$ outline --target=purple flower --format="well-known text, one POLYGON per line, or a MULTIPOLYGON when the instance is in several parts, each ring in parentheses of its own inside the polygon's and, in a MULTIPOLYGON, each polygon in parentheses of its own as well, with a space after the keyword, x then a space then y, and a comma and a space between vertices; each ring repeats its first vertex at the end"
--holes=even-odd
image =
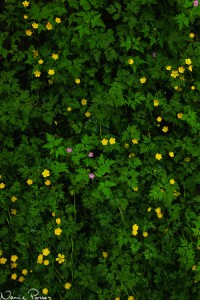
POLYGON ((68 148, 65 150, 69 153, 72 152, 72 148, 68 148))
POLYGON ((90 179, 94 179, 95 175, 92 173, 90 173, 89 176, 90 179))
POLYGON ((193 5, 197 7, 198 5, 198 0, 195 0, 193 4, 193 5))
POLYGON ((90 157, 93 157, 94 153, 93 155, 93 152, 91 152, 87 155, 90 157))

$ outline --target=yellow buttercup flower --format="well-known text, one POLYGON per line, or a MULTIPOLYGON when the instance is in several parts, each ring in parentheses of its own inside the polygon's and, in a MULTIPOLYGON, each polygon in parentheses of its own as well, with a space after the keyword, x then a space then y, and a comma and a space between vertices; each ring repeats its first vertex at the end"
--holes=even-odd
POLYGON ((71 107, 67 107, 67 111, 71 111, 73 109, 71 107))
POLYGON ((65 260, 65 255, 59 254, 58 253, 58 258, 57 256, 56 261, 60 264, 62 264, 65 260))
POLYGON ((41 254, 39 254, 37 259, 37 263, 42 264, 43 262, 43 255, 41 254))
POLYGON ((172 66, 166 66, 166 68, 165 66, 166 70, 171 70, 172 66))
POLYGON ((0 184, 0 189, 4 189, 5 187, 5 185, 2 181, 0 184))
POLYGON ((49 22, 47 22, 46 26, 47 30, 52 30, 53 28, 52 24, 49 22))
POLYGON ((22 2, 22 3, 24 7, 28 7, 30 3, 27 1, 26 1, 22 2))
POLYGON ((12 262, 16 262, 18 260, 18 256, 16 255, 12 255, 10 259, 12 262))
POLYGON ((158 153, 155 155, 155 157, 157 160, 161 160, 162 159, 162 155, 158 153))
POLYGON ((58 17, 56 17, 55 20, 55 22, 59 24, 60 22, 61 24, 61 19, 58 17))
POLYGON ((86 117, 90 117, 91 115, 91 113, 87 111, 85 114, 86 117))
POLYGON ((189 37, 190 35, 190 38, 194 38, 195 34, 194 33, 190 33, 189 37))
POLYGON ((157 119, 158 122, 161 122, 162 121, 162 117, 158 116, 157 119))
POLYGON ((52 56, 53 59, 56 60, 58 59, 58 54, 53 53, 52 56))
POLYGON ((139 233, 138 232, 137 230, 133 230, 132 233, 133 236, 135 236, 139 233))
POLYGON ((160 213, 161 212, 161 208, 159 207, 155 209, 156 214, 157 213, 160 213))
POLYGON ((16 215, 17 211, 16 209, 11 209, 11 214, 16 215))
POLYGON ((41 59, 39 61, 38 59, 38 64, 43 64, 44 61, 41 59))
POLYGON ((146 210, 149 212, 153 209, 150 207, 146 210))
POLYGON ((138 231, 139 227, 137 224, 134 224, 132 227, 132 228, 134 231, 138 231))
POLYGON ((193 69, 193 66, 191 65, 189 65, 188 69, 191 73, 193 69))
POLYGON ((102 256, 105 258, 109 257, 108 256, 108 252, 102 252, 102 256))
POLYGON ((192 62, 190 58, 186 59, 185 58, 185 63, 188 65, 192 64, 192 62))
POLYGON ((32 27, 35 29, 37 29, 39 25, 38 23, 32 23, 32 27))
POLYGON ((46 180, 45 183, 46 187, 47 186, 51 185, 51 181, 50 180, 46 180))
POLYGON ((127 143, 125 143, 124 146, 125 148, 129 148, 129 144, 127 143))
POLYGON ((17 264, 18 265, 16 262, 12 262, 11 265, 11 269, 16 268, 17 268, 17 264))
POLYGON ((163 132, 165 133, 169 131, 169 128, 166 126, 165 125, 162 129, 163 132))
POLYGON ((29 179, 26 181, 28 185, 32 185, 33 184, 33 180, 29 179))
POLYGON ((132 143, 134 144, 138 144, 138 139, 132 139, 132 143))
POLYGON ((42 250, 42 252, 44 256, 48 256, 50 254, 50 250, 47 248, 46 248, 42 250))
POLYGON ((159 101, 156 99, 152 102, 154 102, 154 106, 158 106, 159 105, 159 101))
POLYGON ((22 283, 25 279, 24 276, 20 276, 18 280, 18 281, 22 283))
POLYGON ((60 235, 62 233, 62 229, 58 228, 56 228, 54 232, 56 236, 57 235, 60 235))
POLYGON ((175 78, 179 76, 178 71, 176 70, 172 70, 171 75, 171 76, 175 78))
POLYGON ((41 76, 41 72, 38 70, 37 69, 34 73, 35 77, 40 77, 41 76))
POLYGON ((27 269, 23 269, 22 272, 23 275, 27 275, 28 271, 27 269))
POLYGON ((102 145, 107 145, 108 143, 108 139, 105 139, 105 138, 101 141, 102 143, 102 145))
POLYGON ((49 260, 44 260, 43 263, 45 265, 49 265, 49 260))
POLYGON ((43 294, 46 295, 48 294, 48 289, 46 288, 45 287, 42 291, 43 294))
POLYGON ((29 17, 26 15, 24 15, 24 19, 27 19, 29 17))
POLYGON ((130 296, 129 295, 128 300, 134 300, 136 299, 132 296, 130 296))
POLYGON ((143 236, 146 237, 148 236, 148 232, 143 232, 143 236))
POLYGON ((81 102, 82 105, 86 105, 87 104, 87 100, 86 99, 82 99, 81 102))
POLYGON ((5 264, 7 262, 7 258, 3 257, 1 257, 0 260, 0 264, 5 264))
POLYGON ((183 116, 183 113, 178 113, 177 116, 180 120, 183 116))
POLYGON ((76 78, 75 81, 76 84, 80 84, 81 80, 78 78, 76 78))
POLYGON ((17 275, 18 274, 14 273, 11 275, 11 279, 16 280, 17 279, 17 275))
POLYGON ((133 187, 133 189, 136 193, 137 192, 139 188, 137 187, 133 187))
POLYGON ((116 143, 116 139, 114 138, 110 138, 109 141, 110 144, 112 145, 116 143))
POLYGON ((157 216, 158 218, 162 218, 163 216, 163 214, 162 213, 158 213, 157 216))
POLYGON ((61 224, 61 219, 59 218, 57 218, 56 221, 57 224, 61 224))
POLYGON ((64 286, 65 289, 70 289, 71 287, 71 283, 67 282, 64 286))
POLYGON ((55 215, 55 212, 52 212, 52 216, 55 217, 56 213, 55 215))
POLYGON ((43 177, 47 177, 50 176, 50 171, 46 169, 42 172, 43 177))
POLYGON ((38 56, 39 56, 39 54, 38 50, 33 50, 34 59, 35 58, 38 56))
POLYGON ((33 34, 32 30, 29 29, 25 31, 27 36, 31 36, 33 34))
POLYGON ((49 75, 54 75, 55 73, 56 72, 52 69, 51 68, 48 72, 49 75))
POLYGON ((184 73, 185 69, 182 65, 181 67, 178 68, 179 73, 184 73))
POLYGON ((191 86, 191 90, 195 90, 197 88, 195 86, 191 86))
POLYGON ((146 83, 146 79, 147 81, 146 77, 142 77, 141 79, 140 77, 140 83, 142 83, 142 84, 146 83))
POLYGON ((129 59, 128 62, 128 64, 132 65, 134 62, 134 60, 133 59, 129 59))
POLYGON ((174 157, 174 152, 169 152, 169 156, 172 157, 174 157))
POLYGON ((175 180, 174 179, 170 179, 170 184, 173 184, 171 185, 175 184, 175 180))

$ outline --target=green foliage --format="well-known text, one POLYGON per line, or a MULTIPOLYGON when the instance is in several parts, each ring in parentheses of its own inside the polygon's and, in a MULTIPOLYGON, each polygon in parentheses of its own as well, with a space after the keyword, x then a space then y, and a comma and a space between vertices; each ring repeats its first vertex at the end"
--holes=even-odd
POLYGON ((200 190, 200 104, 199 100, 200 84, 199 70, 200 62, 199 24, 200 8, 191 1, 119 0, 113 2, 94 0, 19 1, 9 0, 0 3, 1 34, 0 39, 0 59, 1 63, 0 86, 1 105, 0 116, 0 202, 1 206, 0 227, 0 274, 1 298, 8 291, 12 291, 12 296, 33 299, 28 290, 36 289, 42 299, 53 299, 148 300, 184 300, 200 298, 200 220, 199 216, 200 190))

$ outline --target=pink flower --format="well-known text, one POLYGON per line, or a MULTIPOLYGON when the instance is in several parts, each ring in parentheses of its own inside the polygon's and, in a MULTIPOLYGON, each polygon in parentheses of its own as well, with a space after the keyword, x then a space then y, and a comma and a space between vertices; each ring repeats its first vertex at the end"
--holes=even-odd
POLYGON ((93 153, 91 151, 88 155, 89 157, 93 157, 93 153))
POLYGON ((68 148, 65 150, 69 153, 72 152, 72 148, 68 148))
POLYGON ((193 4, 193 5, 197 7, 198 5, 198 0, 195 0, 193 4))
POLYGON ((90 179, 94 179, 95 175, 92 173, 89 174, 90 179))

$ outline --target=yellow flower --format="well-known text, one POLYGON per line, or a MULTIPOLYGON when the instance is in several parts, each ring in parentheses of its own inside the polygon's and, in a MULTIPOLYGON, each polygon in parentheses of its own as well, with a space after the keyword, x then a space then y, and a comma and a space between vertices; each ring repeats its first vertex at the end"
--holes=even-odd
POLYGON ((168 127, 166 126, 165 125, 162 129, 163 132, 165 133, 169 131, 168 127))
POLYGON ((17 275, 18 274, 14 273, 11 275, 11 279, 16 280, 17 279, 17 275))
POLYGON ((194 266, 193 264, 192 269, 194 272, 197 268, 197 266, 195 265, 194 266))
POLYGON ((133 230, 132 233, 133 236, 135 236, 139 233, 138 232, 137 230, 133 230))
POLYGON ((37 259, 37 263, 42 264, 43 262, 43 255, 41 254, 39 254, 37 259))
POLYGON ((162 159, 162 155, 158 153, 155 155, 155 157, 157 160, 161 160, 162 159))
POLYGON ((29 2, 27 1, 26 1, 22 2, 22 3, 24 7, 28 7, 29 6, 29 2))
POLYGON ((20 276, 18 280, 18 281, 22 283, 25 279, 24 276, 20 276))
POLYGON ((188 68, 188 70, 192 72, 193 68, 193 66, 191 64, 188 68))
POLYGON ((158 116, 157 119, 158 122, 161 122, 162 121, 162 117, 158 116))
POLYGON ((25 20, 26 19, 29 17, 26 15, 23 16, 25 20))
POLYGON ((56 228, 54 232, 55 232, 55 235, 60 235, 62 233, 62 229, 58 228, 56 228))
POLYGON ((177 70, 173 70, 171 74, 171 76, 175 78, 179 76, 178 71, 177 70))
POLYGON ((45 287, 42 291, 43 294, 47 295, 48 293, 48 289, 46 288, 45 287))
POLYGON ((67 111, 71 111, 73 109, 71 107, 67 107, 67 111))
POLYGON ((12 262, 16 262, 18 260, 18 256, 16 255, 12 255, 10 259, 12 262))
POLYGON ((183 113, 178 113, 177 116, 180 120, 183 116, 183 113))
POLYGON ((185 58, 185 63, 188 65, 192 64, 192 62, 190 58, 186 59, 185 58))
POLYGON ((29 272, 28 271, 27 269, 23 269, 22 272, 23 275, 25 275, 29 272))
POLYGON ((64 286, 65 289, 70 289, 71 287, 71 283, 67 282, 64 286))
POLYGON ((108 256, 108 252, 102 252, 102 256, 105 258, 109 257, 108 256))
POLYGON ((51 68, 48 72, 49 75, 54 75, 55 73, 56 72, 52 69, 51 68))
POLYGON ((149 212, 153 209, 150 207, 146 210, 149 212))
POLYGON ((37 29, 39 25, 37 24, 39 23, 32 23, 32 27, 35 29, 37 29))
POLYGON ((53 27, 51 23, 49 22, 47 22, 46 26, 47 30, 52 30, 53 27))
POLYGON ((133 296, 129 296, 128 299, 129 300, 134 300, 134 297, 133 296))
POLYGON ((191 90, 195 90, 197 88, 195 86, 191 86, 191 90))
POLYGON ((166 68, 165 66, 166 70, 171 70, 172 66, 166 66, 166 68))
POLYGON ((163 214, 162 213, 158 213, 157 216, 158 218, 162 218, 163 216, 163 214))
POLYGON ((194 33, 190 33, 189 37, 190 36, 192 38, 194 38, 195 34, 194 33))
POLYGON ((76 84, 80 84, 81 80, 78 78, 76 78, 75 81, 76 84))
POLYGON ((35 77, 40 77, 41 76, 41 72, 38 70, 37 69, 34 73, 35 77))
POLYGON ((65 255, 59 254, 58 253, 58 257, 56 258, 56 262, 57 260, 59 264, 62 264, 65 260, 65 255))
POLYGON ((134 60, 133 59, 129 59, 128 62, 128 64, 132 65, 134 62, 134 60))
POLYGON ((120 300, 120 297, 116 297, 115 300, 120 300))
POLYGON ((44 265, 49 265, 49 260, 44 260, 43 264, 44 262, 44 265))
POLYGON ((34 59, 35 58, 38 56, 39 56, 38 50, 33 50, 34 59))
POLYGON ((172 157, 174 157, 174 152, 169 152, 169 156, 172 157))
POLYGON ((32 30, 31 31, 30 29, 25 31, 26 33, 26 35, 31 36, 33 34, 32 30))
POLYGON ((41 59, 39 60, 38 61, 39 64, 43 64, 44 61, 41 59))
POLYGON ((101 141, 102 143, 102 145, 107 145, 108 143, 108 139, 105 139, 105 138, 101 141))
POLYGON ((125 143, 124 146, 125 148, 129 148, 129 144, 127 143, 125 143))
POLYGON ((57 218, 56 221, 57 224, 61 224, 61 219, 59 218, 57 218))
POLYGON ((132 228, 134 231, 138 231, 139 227, 137 224, 134 224, 132 227, 132 228))
POLYGON ((131 157, 135 157, 136 156, 135 153, 130 153, 129 155, 129 159, 131 157))
POLYGON ((181 194, 175 190, 174 189, 173 195, 176 197, 180 196, 181 194))
POLYGON ((4 189, 5 188, 5 184, 4 183, 0 183, 0 189, 4 189))
POLYGON ((55 20, 55 22, 59 24, 60 22, 61 24, 61 19, 58 17, 56 17, 55 20))
POLYGON ((82 99, 81 102, 82 105, 86 105, 87 104, 87 100, 86 99, 82 99))
POLYGON ((0 260, 0 264, 5 264, 7 261, 7 259, 3 257, 1 257, 0 260))
POLYGON ((28 185, 32 185, 33 184, 33 180, 29 179, 26 181, 28 185))
POLYGON ((52 57, 55 61, 56 60, 58 59, 58 54, 54 54, 53 52, 52 57))
POLYGON ((185 69, 182 65, 181 67, 178 68, 179 73, 184 73, 185 69))
POLYGON ((146 237, 148 236, 148 232, 143 232, 143 236, 146 237))
POLYGON ((140 81, 142 84, 146 83, 146 80, 148 80, 144 77, 142 77, 141 79, 140 77, 140 81))
POLYGON ((85 114, 86 117, 90 117, 91 115, 91 113, 87 111, 85 114))
POLYGON ((138 139, 132 139, 132 143, 134 144, 138 144, 138 139))
POLYGON ((16 215, 17 211, 16 209, 11 209, 11 214, 16 215))
POLYGON ((12 262, 11 265, 11 269, 16 268, 18 264, 16 262, 12 262))
POLYGON ((47 256, 51 253, 50 252, 48 248, 46 248, 42 250, 42 254, 45 256, 47 256))
POLYGON ((50 184, 51 186, 51 181, 50 180, 46 180, 45 183, 45 185, 49 186, 50 184))
POLYGON ((138 187, 133 187, 133 190, 137 192, 138 191, 138 187))
POLYGON ((47 177, 50 176, 50 171, 46 169, 42 172, 43 177, 47 177))
POLYGON ((159 207, 155 209, 155 212, 158 213, 156 214, 161 213, 161 208, 159 207))
POLYGON ((159 101, 155 99, 154 102, 154 106, 158 106, 159 105, 159 101))
POLYGON ((114 138, 110 138, 109 141, 110 144, 112 145, 116 143, 116 139, 114 138))
POLYGON ((55 217, 55 212, 52 212, 52 216, 55 217))
POLYGON ((170 179, 170 184, 173 184, 171 185, 175 184, 175 180, 174 179, 170 179))

